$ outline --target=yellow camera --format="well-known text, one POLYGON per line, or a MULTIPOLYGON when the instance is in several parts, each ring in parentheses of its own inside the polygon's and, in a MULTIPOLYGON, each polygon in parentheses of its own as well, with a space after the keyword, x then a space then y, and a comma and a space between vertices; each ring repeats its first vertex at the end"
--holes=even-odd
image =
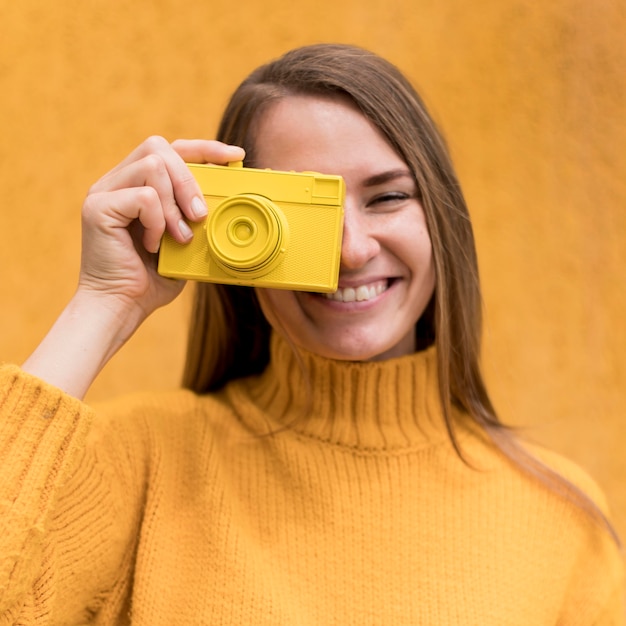
POLYGON ((343 222, 344 180, 339 176, 243 168, 241 161, 224 166, 188 164, 189 168, 199 184, 208 206, 208 217, 202 222, 189 224, 195 236, 189 244, 179 244, 168 234, 164 235, 159 253, 158 272, 168 277, 230 284, 323 292, 332 292, 337 289, 343 222))

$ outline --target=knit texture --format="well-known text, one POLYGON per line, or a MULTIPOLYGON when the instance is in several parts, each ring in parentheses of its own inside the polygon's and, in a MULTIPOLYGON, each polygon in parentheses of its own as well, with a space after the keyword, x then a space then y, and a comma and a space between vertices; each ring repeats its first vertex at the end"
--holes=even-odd
MULTIPOLYGON (((462 445, 470 464, 462 462, 449 442, 437 394, 435 350, 377 363, 334 362, 304 353, 300 362, 281 339, 272 338, 272 363, 261 376, 234 382, 218 393, 201 397, 185 390, 129 397, 92 409, 10 366, 0 369, 0 624, 235 624, 276 625, 363 624, 564 625, 623 624, 623 560, 610 535, 585 513, 525 475, 499 454, 463 414, 455 415, 462 445)), ((542 458, 605 506, 598 488, 579 468, 555 455, 541 451, 542 458)))

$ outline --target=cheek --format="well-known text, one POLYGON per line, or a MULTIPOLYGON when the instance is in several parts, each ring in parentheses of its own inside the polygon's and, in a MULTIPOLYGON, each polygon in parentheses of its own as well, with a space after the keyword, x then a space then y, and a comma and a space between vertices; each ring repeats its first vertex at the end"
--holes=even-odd
POLYGON ((406 238, 404 247, 406 263, 411 274, 413 298, 416 298, 421 304, 423 300, 428 301, 434 292, 436 284, 436 276, 432 244, 427 228, 424 224, 419 224, 416 228, 412 229, 412 236, 406 238))
POLYGON ((427 233, 424 235, 425 239, 425 243, 423 251, 421 257, 422 263, 426 269, 427 274, 434 287, 435 279, 435 268, 432 245, 429 235, 427 233))
POLYGON ((428 293, 428 297, 431 297, 436 285, 436 277, 434 260, 430 240, 426 234, 428 244, 420 255, 421 262, 422 266, 421 270, 423 277, 424 288, 428 293))
POLYGON ((421 276, 425 282, 434 282, 434 268, 433 249, 429 233, 424 223, 418 223, 412 228, 405 227, 402 233, 402 248, 406 265, 408 265, 414 275, 421 276))

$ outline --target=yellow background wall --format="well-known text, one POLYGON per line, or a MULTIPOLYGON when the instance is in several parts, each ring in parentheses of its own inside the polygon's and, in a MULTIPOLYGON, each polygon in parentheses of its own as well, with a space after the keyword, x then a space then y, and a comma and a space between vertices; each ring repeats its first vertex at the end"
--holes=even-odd
MULTIPOLYGON (((485 366, 497 406, 507 420, 525 427, 530 435, 573 458, 588 469, 609 495, 619 532, 626 537, 626 288, 626 11, 622 0, 477 0, 318 0, 312 3, 240 0, 236 2, 161 0, 68 0, 52 3, 0 0, 0 272, 0 361, 21 361, 39 340, 72 292, 78 268, 81 202, 89 186, 150 133, 168 137, 213 137, 218 115, 230 91, 252 67, 296 45, 321 41, 355 42, 395 61, 418 85, 447 135, 474 218, 482 274, 486 312, 485 366)), ((178 382, 184 349, 188 296, 156 315, 106 369, 89 396, 93 400, 134 389, 173 386, 178 382)))

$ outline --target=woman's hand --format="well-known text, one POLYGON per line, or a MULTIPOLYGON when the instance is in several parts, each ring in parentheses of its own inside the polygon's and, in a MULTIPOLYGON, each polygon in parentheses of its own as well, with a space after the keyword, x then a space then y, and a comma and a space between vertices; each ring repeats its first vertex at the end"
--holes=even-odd
POLYGON ((160 277, 156 272, 156 254, 165 229, 180 243, 185 243, 192 236, 185 220, 196 221, 205 218, 207 211, 202 194, 185 162, 225 164, 229 161, 243 159, 243 149, 212 141, 178 141, 170 144, 160 137, 152 137, 144 142, 116 167, 92 186, 83 206, 83 247, 79 285, 79 291, 92 294, 96 297, 119 298, 122 306, 127 306, 132 319, 141 319, 176 296, 182 288, 182 282, 160 277))
POLYGON ((191 231, 185 222, 202 220, 208 213, 201 192, 185 162, 222 164, 243 159, 244 150, 215 141, 179 140, 171 144, 161 137, 151 137, 136 148, 128 157, 91 187, 82 209, 83 236, 80 277, 77 292, 42 343, 24 365, 24 369, 81 398, 103 366, 155 309, 168 303, 180 293, 184 282, 161 277, 156 271, 157 253, 161 239, 166 230, 181 244, 191 239, 191 231))

